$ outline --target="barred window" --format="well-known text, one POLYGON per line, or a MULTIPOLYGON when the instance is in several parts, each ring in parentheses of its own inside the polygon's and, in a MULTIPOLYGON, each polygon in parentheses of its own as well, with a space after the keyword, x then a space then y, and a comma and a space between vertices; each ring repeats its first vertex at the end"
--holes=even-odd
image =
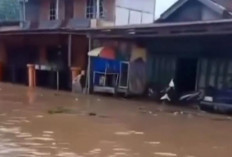
POLYGON ((49 19, 52 20, 56 20, 57 18, 57 13, 56 0, 52 0, 50 3, 50 15, 49 19))
POLYGON ((103 4, 103 0, 99 0, 99 5, 97 4, 98 0, 87 0, 86 16, 86 17, 91 19, 92 18, 97 18, 97 10, 99 10, 99 17, 102 18, 104 17, 104 11, 103 4), (99 7, 99 8, 96 7, 100 6, 99 7))

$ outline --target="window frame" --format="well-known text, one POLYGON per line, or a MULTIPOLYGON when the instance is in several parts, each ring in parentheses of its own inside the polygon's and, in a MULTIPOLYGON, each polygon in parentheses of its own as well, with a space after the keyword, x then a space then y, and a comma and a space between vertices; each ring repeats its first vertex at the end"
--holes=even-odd
POLYGON ((57 12, 58 11, 57 4, 58 3, 57 0, 52 0, 50 1, 49 12, 49 19, 50 21, 57 20, 58 19, 57 12))
POLYGON ((104 7, 103 0, 99 0, 99 5, 97 4, 98 0, 87 0, 86 3, 86 18, 91 19, 98 18, 98 14, 97 16, 98 13, 97 13, 99 9, 99 18, 104 18, 104 7), (99 8, 96 7, 100 6, 99 7, 99 8))

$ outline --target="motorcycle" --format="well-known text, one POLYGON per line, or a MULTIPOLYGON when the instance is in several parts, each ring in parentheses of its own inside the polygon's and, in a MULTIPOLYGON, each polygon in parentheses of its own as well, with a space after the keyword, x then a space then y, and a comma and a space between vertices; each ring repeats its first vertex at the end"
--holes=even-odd
POLYGON ((164 102, 179 103, 187 104, 196 103, 200 101, 202 97, 202 92, 198 91, 189 92, 182 94, 181 95, 177 93, 175 86, 174 80, 172 79, 169 84, 168 87, 167 87, 161 91, 162 95, 160 99, 160 100, 164 102))

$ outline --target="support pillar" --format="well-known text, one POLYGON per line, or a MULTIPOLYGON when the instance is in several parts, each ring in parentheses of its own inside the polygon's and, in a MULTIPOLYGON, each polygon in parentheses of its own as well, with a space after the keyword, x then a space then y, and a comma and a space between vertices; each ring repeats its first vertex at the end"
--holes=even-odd
POLYGON ((3 80, 4 75, 3 77, 4 74, 4 66, 3 62, 0 62, 0 80, 2 83, 3 80))
POLYGON ((0 41, 0 81, 3 81, 4 75, 4 66, 6 63, 7 59, 7 55, 6 48, 4 43, 0 41))
POLYGON ((33 64, 29 64, 27 65, 28 71, 28 83, 29 87, 36 87, 36 72, 35 65, 33 64))

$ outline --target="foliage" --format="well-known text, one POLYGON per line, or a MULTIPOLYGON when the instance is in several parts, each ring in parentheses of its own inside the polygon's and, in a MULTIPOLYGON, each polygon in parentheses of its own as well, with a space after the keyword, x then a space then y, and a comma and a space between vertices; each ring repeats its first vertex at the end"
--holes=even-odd
POLYGON ((19 10, 20 7, 19 4, 19 0, 0 0, 0 21, 14 21, 19 20, 19 16, 20 10, 19 12, 20 8, 19 10))

